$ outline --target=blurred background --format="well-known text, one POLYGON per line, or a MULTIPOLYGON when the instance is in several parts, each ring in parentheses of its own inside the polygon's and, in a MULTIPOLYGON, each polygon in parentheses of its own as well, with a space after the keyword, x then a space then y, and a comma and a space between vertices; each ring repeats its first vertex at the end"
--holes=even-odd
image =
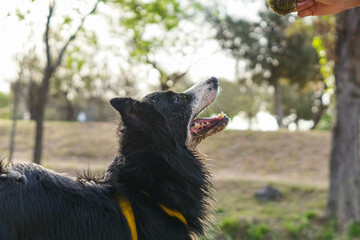
POLYGON ((140 99, 149 92, 166 90, 183 91, 196 82, 215 75, 219 80, 222 91, 217 100, 202 116, 210 116, 223 111, 232 119, 228 129, 204 141, 199 147, 211 160, 208 165, 214 173, 215 193, 213 228, 205 239, 285 239, 360 239, 360 219, 356 216, 347 221, 346 227, 336 214, 329 213, 329 167, 332 149, 331 132, 336 122, 336 105, 334 68, 336 57, 336 16, 299 18, 294 14, 279 16, 271 12, 264 1, 238 0, 193 1, 187 0, 95 0, 14 0, 0 4, 0 154, 6 162, 34 162, 55 170, 73 175, 88 170, 102 174, 113 159, 117 145, 115 133, 118 115, 107 102, 114 96, 128 96, 140 99))

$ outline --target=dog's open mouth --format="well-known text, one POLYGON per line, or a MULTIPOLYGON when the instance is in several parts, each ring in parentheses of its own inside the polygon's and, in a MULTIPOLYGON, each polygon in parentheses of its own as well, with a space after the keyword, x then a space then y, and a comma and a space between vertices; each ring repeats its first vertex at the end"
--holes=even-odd
POLYGON ((191 126, 190 129, 191 133, 197 135, 202 135, 206 133, 212 129, 216 127, 224 128, 227 124, 229 120, 229 119, 222 111, 218 116, 211 118, 198 118, 193 121, 191 126))

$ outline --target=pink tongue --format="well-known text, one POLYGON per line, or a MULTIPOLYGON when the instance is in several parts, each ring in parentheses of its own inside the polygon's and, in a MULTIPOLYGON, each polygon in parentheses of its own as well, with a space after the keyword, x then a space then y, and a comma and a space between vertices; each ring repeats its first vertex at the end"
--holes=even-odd
MULTIPOLYGON (((193 124, 197 123, 199 124, 209 122, 211 126, 211 122, 216 119, 218 119, 218 117, 213 117, 215 118, 199 118, 194 120, 193 123, 193 124)), ((194 133, 196 133, 203 129, 207 127, 207 126, 197 128, 196 129, 194 125, 193 127, 191 127, 190 131, 194 133)))
POLYGON ((197 133, 200 129, 191 128, 190 131, 193 133, 197 133))
POLYGON ((194 133, 198 133, 199 131, 208 127, 211 127, 213 125, 213 121, 217 120, 221 120, 227 117, 222 111, 221 114, 219 116, 211 118, 199 118, 195 119, 192 123, 192 128, 191 126, 190 131, 194 133), (195 127, 195 123, 197 125, 199 126, 198 127, 195 127), (198 125, 202 125, 200 124, 206 124, 202 126, 200 126, 198 125))

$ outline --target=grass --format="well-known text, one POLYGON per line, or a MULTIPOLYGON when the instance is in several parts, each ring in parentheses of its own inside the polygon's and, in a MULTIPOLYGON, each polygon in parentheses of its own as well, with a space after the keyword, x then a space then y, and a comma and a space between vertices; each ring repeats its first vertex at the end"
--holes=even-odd
MULTIPOLYGON (((214 174, 215 197, 217 201, 213 203, 215 210, 215 224, 207 239, 225 240, 230 239, 252 240, 271 239, 281 240, 302 239, 316 240, 331 239, 356 239, 360 231, 359 224, 354 224, 348 234, 349 238, 337 236, 333 221, 327 221, 322 218, 326 204, 328 180, 328 162, 330 150, 330 132, 290 132, 286 131, 272 132, 225 131, 207 139, 200 146, 200 151, 207 154, 212 161, 207 162, 214 174), (270 183, 282 192, 283 196, 278 202, 263 202, 256 200, 253 196, 256 190, 270 183)), ((110 122, 88 123, 45 122, 45 133, 43 165, 57 171, 72 174, 90 169, 94 172, 101 172, 105 170, 112 160, 116 152, 117 140, 115 133, 115 124, 110 122)), ((16 142, 15 161, 30 161, 32 157, 32 152, 34 133, 34 122, 19 121, 16 142)), ((11 125, 10 121, 0 120, 0 155, 7 155, 11 125)))
POLYGON ((221 181, 216 184, 218 198, 217 208, 224 209, 228 209, 223 211, 222 217, 237 216, 241 216, 248 219, 259 218, 266 220, 280 220, 286 217, 295 218, 300 214, 304 214, 310 210, 314 212, 318 215, 321 215, 326 203, 326 189, 320 188, 312 188, 305 186, 284 184, 274 184, 273 186, 275 187, 283 193, 282 199, 278 201, 263 202, 255 200, 253 196, 255 190, 264 186, 263 182, 249 181, 236 181, 221 181))
POLYGON ((215 216, 219 230, 212 233, 212 239, 225 239, 230 236, 233 239, 321 239, 320 236, 326 228, 328 224, 326 220, 322 218, 326 204, 327 189, 320 187, 313 187, 283 183, 277 183, 272 185, 283 193, 282 199, 278 201, 268 201, 270 202, 259 201, 254 198, 254 191, 264 186, 263 182, 259 181, 239 180, 228 180, 226 181, 218 181, 215 185, 217 191, 216 195, 217 201, 214 205, 216 210, 215 216), (240 233, 238 229, 243 229, 240 233))

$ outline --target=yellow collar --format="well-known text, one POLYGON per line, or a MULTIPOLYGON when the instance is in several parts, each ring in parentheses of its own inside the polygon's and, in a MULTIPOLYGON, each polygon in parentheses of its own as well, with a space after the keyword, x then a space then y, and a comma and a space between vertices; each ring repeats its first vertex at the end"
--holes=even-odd
MULTIPOLYGON (((136 224, 134 214, 131 205, 129 201, 123 197, 116 195, 116 198, 123 213, 128 223, 132 238, 132 240, 138 240, 136 224)), ((187 222, 185 218, 179 211, 173 210, 159 203, 159 205, 170 217, 174 217, 181 221, 184 225, 188 226, 187 222)), ((148 195, 147 192, 146 195, 148 195)))

